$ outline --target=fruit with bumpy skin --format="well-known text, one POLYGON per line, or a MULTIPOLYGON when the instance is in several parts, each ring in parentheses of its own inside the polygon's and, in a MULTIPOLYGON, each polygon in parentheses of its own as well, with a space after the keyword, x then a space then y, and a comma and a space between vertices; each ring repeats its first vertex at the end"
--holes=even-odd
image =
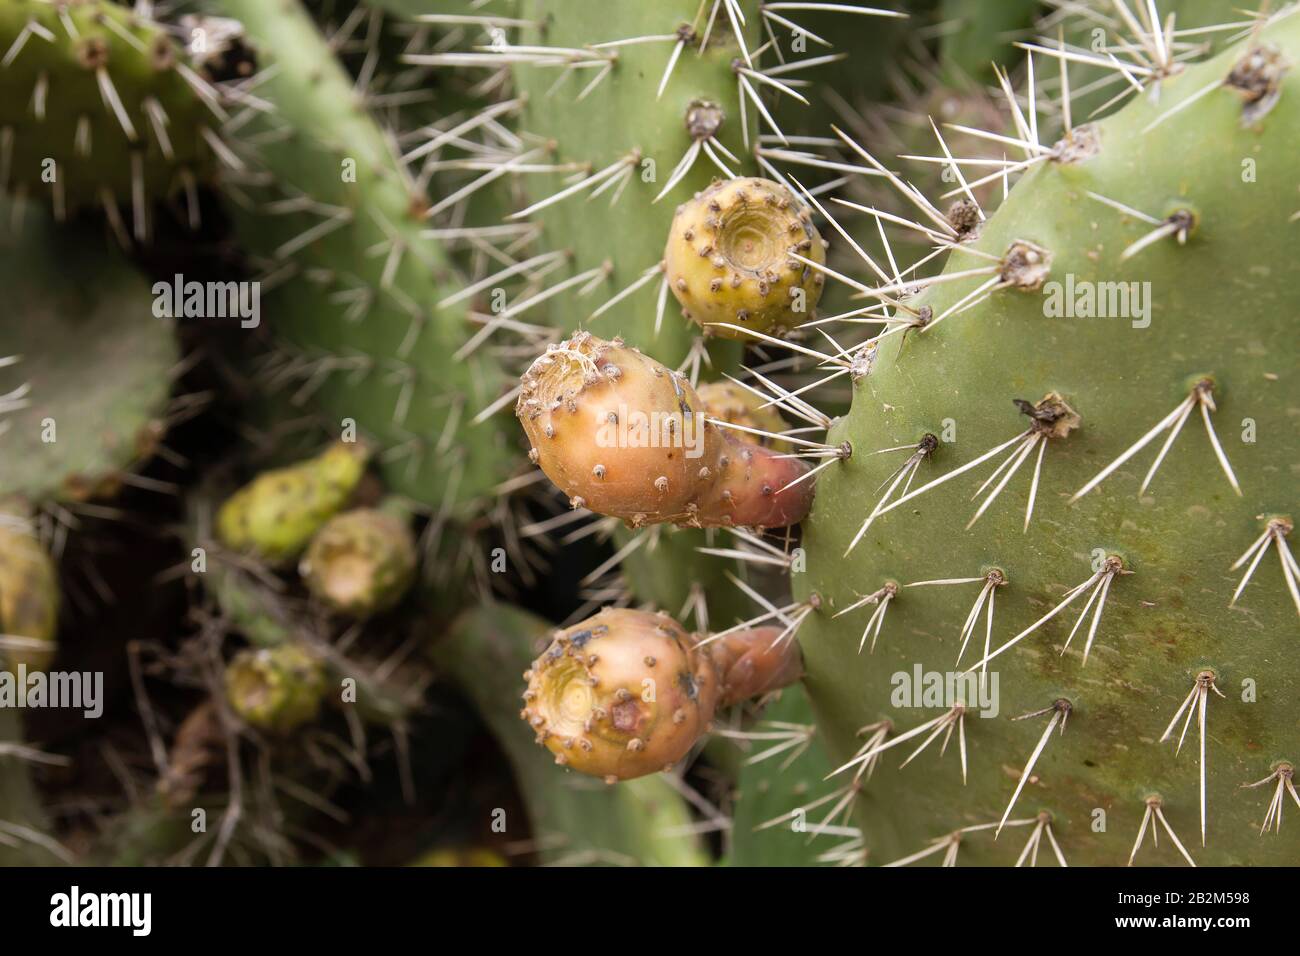
POLYGON ((36 538, 23 510, 12 503, 0 502, 0 639, 0 661, 12 669, 24 664, 29 671, 45 671, 55 655, 60 597, 57 570, 52 560, 36 538))
POLYGON ((518 679, 550 632, 547 622, 509 605, 488 603, 467 610, 428 649, 442 673, 458 684, 477 707, 508 757, 522 797, 541 861, 553 864, 608 860, 613 853, 646 865, 695 866, 708 864, 696 832, 689 825, 692 817, 683 796, 658 774, 633 780, 618 787, 576 786, 569 776, 556 772, 550 752, 534 745, 518 718, 518 679))
POLYGON ((414 580, 417 560, 414 538, 407 524, 395 515, 373 509, 356 509, 335 516, 327 521, 313 537, 299 565, 299 572, 311 593, 334 611, 356 618, 364 618, 397 605, 414 580))
POLYGON ((221 543, 234 550, 254 555, 273 565, 281 565, 297 557, 324 523, 345 505, 364 473, 369 452, 360 443, 338 441, 316 457, 289 467, 267 471, 237 491, 221 507, 216 516, 216 532, 221 543))
POLYGON ((225 678, 226 698, 234 712, 249 725, 274 733, 288 733, 314 720, 319 713, 327 687, 326 672, 320 660, 301 646, 289 643, 270 648, 245 649, 235 656, 226 667, 225 678))
POLYGON ((516 412, 533 446, 530 457, 577 506, 621 518, 633 525, 662 522, 696 526, 788 526, 806 514, 812 499, 811 482, 788 486, 807 472, 798 459, 782 458, 770 450, 740 439, 706 418, 701 400, 686 378, 618 340, 606 341, 580 331, 536 360, 523 377, 516 412))
POLYGON ((524 675, 528 683, 521 717, 536 731, 537 741, 555 754, 557 763, 613 783, 668 769, 685 755, 708 730, 716 710, 796 681, 802 670, 797 646, 790 642, 775 644, 780 631, 772 627, 731 633, 714 642, 702 644, 668 615, 628 609, 604 609, 593 617, 560 632, 524 675))
POLYGON ((782 184, 759 178, 740 178, 716 182, 677 209, 664 253, 664 273, 686 316, 710 333, 729 338, 746 338, 745 331, 719 327, 720 323, 775 336, 813 319, 826 276, 800 259, 825 264, 825 245, 808 212, 782 184))

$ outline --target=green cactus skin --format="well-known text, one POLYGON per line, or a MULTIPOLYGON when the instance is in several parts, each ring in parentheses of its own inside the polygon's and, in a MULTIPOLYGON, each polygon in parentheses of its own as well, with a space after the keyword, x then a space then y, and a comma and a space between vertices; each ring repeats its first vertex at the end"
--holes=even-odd
POLYGON ((226 698, 232 709, 242 720, 257 728, 279 734, 289 733, 317 718, 328 685, 325 671, 320 660, 299 645, 290 643, 271 648, 246 649, 235 656, 227 666, 225 674, 226 698))
MULTIPOLYGON (((523 64, 513 71, 518 92, 527 96, 519 126, 556 146, 547 159, 556 163, 585 163, 595 173, 630 155, 640 159, 617 205, 609 206, 610 189, 590 201, 575 196, 542 210, 534 218, 544 225, 544 241, 572 252, 572 273, 609 266, 608 280, 598 290, 580 299, 574 289, 552 300, 554 314, 585 321, 605 301, 634 282, 663 259, 663 241, 676 206, 707 186, 718 170, 703 154, 682 181, 658 202, 653 202, 692 143, 685 120, 692 103, 703 101, 719 105, 725 118, 715 137, 742 162, 723 161, 739 176, 755 171, 743 143, 737 81, 730 65, 739 52, 727 23, 715 23, 707 51, 697 56, 697 44, 687 44, 660 99, 655 96, 674 44, 665 41, 615 47, 618 59, 609 76, 580 102, 575 100, 592 76, 586 69, 551 93, 558 72, 523 64), (642 180, 652 161, 655 181, 642 180)), ((523 0, 519 16, 542 24, 541 30, 525 30, 517 43, 569 48, 633 37, 666 35, 693 21, 700 7, 698 0, 659 0, 655 3, 622 3, 595 16, 586 0, 523 0)), ((591 322, 591 331, 607 339, 619 334, 674 368, 685 358, 698 331, 680 320, 670 296, 659 334, 655 333, 657 279, 591 322)), ((565 186, 561 176, 534 176, 527 184, 534 201, 541 201, 565 186)), ((746 2, 748 47, 752 50, 762 43, 757 5, 746 2)), ((739 351, 714 346, 709 352, 725 366, 739 351)), ((752 143, 758 117, 752 103, 746 103, 752 143)))
POLYGON ((116 218, 118 205, 133 211, 132 227, 138 240, 146 237, 151 202, 188 192, 191 217, 197 214, 195 189, 212 178, 216 165, 212 144, 219 111, 207 82, 199 77, 163 27, 140 18, 118 4, 93 0, 53 3, 42 0, 10 0, 0 7, 0 119, 1 190, 50 201, 57 217, 86 205, 103 205, 116 218))
MULTIPOLYGON (((951 752, 942 763, 932 749, 898 770, 911 746, 887 750, 860 807, 873 863, 897 860, 961 826, 998 822, 1048 718, 1011 722, 1065 697, 1074 705, 1066 732, 1049 741, 1011 817, 1030 818, 1045 809, 1069 864, 1121 865, 1127 860, 1150 796, 1159 795, 1168 819, 1198 864, 1284 865, 1300 856, 1300 826, 1259 836, 1268 796, 1241 788, 1298 759, 1296 611, 1271 554, 1233 609, 1228 603, 1242 572, 1228 570, 1274 515, 1295 514, 1295 429, 1294 318, 1300 308, 1300 268, 1286 220, 1294 212, 1300 139, 1300 70, 1289 70, 1270 113, 1244 124, 1241 93, 1225 86, 1151 129, 1153 119, 1234 70, 1247 41, 1166 82, 1158 105, 1143 97, 1097 126, 1099 152, 1076 163, 1045 162, 1026 175, 987 224, 975 246, 998 256, 1015 240, 1029 240, 1051 252, 1051 280, 1151 282, 1150 327, 1119 318, 1055 318, 1045 315, 1045 294, 1006 288, 895 349, 881 349, 875 370, 857 383, 852 412, 828 434, 862 452, 912 442, 955 422, 956 443, 941 445, 917 477, 917 486, 973 460, 1025 427, 1011 400, 1059 392, 1081 416, 1081 426, 1046 452, 1034 523, 1022 530, 1029 466, 971 530, 962 530, 976 507, 968 496, 1002 456, 879 517, 847 559, 842 557, 875 499, 866 497, 900 462, 862 453, 823 474, 805 534, 809 573, 795 577, 796 596, 822 598, 799 632, 809 668, 805 682, 834 758, 850 759, 859 726, 888 716, 899 734, 943 713, 941 708, 893 708, 891 674, 954 669, 958 633, 976 595, 972 585, 900 590, 874 654, 857 653, 865 614, 833 615, 883 583, 977 576, 996 565, 1010 578, 997 596, 994 648, 1031 625, 1092 574, 1095 557, 1115 553, 1134 574, 1114 580, 1088 664, 1081 666, 1081 633, 1063 658, 1060 651, 1083 602, 1077 602, 989 665, 1001 678, 1000 716, 965 720, 970 769, 966 787, 951 752), (1137 488, 1158 447, 1155 442, 1073 505, 1067 499, 1187 397, 1193 382, 1213 377, 1216 428, 1243 490, 1238 498, 1219 469, 1201 421, 1188 421, 1145 495, 1137 488), (1208 840, 1200 841, 1196 726, 1181 754, 1158 738, 1205 668, 1226 698, 1208 695, 1207 766, 1208 840), (1160 217, 1194 209, 1197 223, 1185 246, 1168 237, 1123 262, 1120 253, 1152 227, 1088 197, 1090 191, 1160 217), (1256 423, 1258 441, 1240 441, 1247 418, 1256 423), (1242 182, 1244 160, 1256 163, 1258 180, 1242 182), (1253 681, 1257 701, 1242 700, 1253 681)), ((971 835, 960 852, 963 864, 1014 863, 1026 834, 971 835)), ((1300 64, 1300 16, 1269 26, 1260 38, 1300 64)), ((936 285, 919 300, 939 315, 980 280, 936 285)), ((1183 862, 1168 840, 1155 849, 1148 840, 1135 861, 1145 865, 1183 862)))
MULTIPOLYGON (((801 754, 791 749, 753 763, 742 762, 736 781, 732 817, 731 851, 726 861, 733 866, 814 866, 826 864, 822 857, 848 841, 846 837, 814 832, 842 799, 838 794, 825 802, 819 802, 851 783, 845 779, 825 780, 835 767, 826 755, 825 744, 815 734, 801 754), (791 810, 802 809, 798 830, 791 810)), ((802 684, 781 690, 780 698, 763 708, 761 720, 743 728, 756 733, 773 733, 773 723, 815 726, 810 705, 802 684)), ((782 742, 770 739, 751 741, 746 759, 782 742)), ((848 813, 840 812, 827 825, 838 826, 853 825, 848 813)), ((851 800, 845 809, 852 811, 851 800)))
POLYGON ((333 444, 316 457, 292 466, 265 472, 236 492, 221 506, 216 518, 216 533, 221 543, 234 550, 254 555, 273 565, 281 565, 297 557, 326 522, 346 504, 364 473, 369 454, 365 445, 341 441, 333 444))
POLYGON ((396 606, 414 581, 417 561, 415 542, 408 526, 400 517, 373 509, 358 509, 332 517, 313 537, 299 565, 299 572, 312 594, 333 610, 355 618, 364 618, 396 606))
POLYGON ((0 708, 0 867, 21 866, 47 866, 63 862, 74 862, 69 854, 46 834, 48 822, 29 770, 30 765, 21 753, 23 748, 19 711, 11 708, 0 708))
POLYGON ((938 15, 944 26, 940 54, 949 85, 960 88, 976 83, 995 84, 994 64, 1006 63, 1013 58, 1012 42, 1030 38, 1034 17, 1044 5, 1041 0, 1004 0, 991 4, 974 0, 940 0, 938 15))
POLYGON ((30 203, 0 202, 0 218, 21 220, 21 230, 0 238, 0 281, 10 319, 0 331, 0 358, 16 356, 18 361, 0 365, 0 407, 4 396, 22 396, 17 407, 0 417, 0 497, 18 495, 36 503, 52 499, 78 501, 114 493, 131 467, 150 455, 162 435, 171 387, 171 371, 179 356, 170 321, 153 317, 150 287, 99 237, 70 226, 56 227, 42 210, 30 203))
POLYGON ((218 11, 240 21, 276 71, 256 92, 276 105, 275 115, 250 123, 245 140, 267 133, 249 160, 252 168, 272 174, 274 188, 250 190, 260 206, 237 213, 236 225, 246 245, 270 272, 291 277, 266 292, 263 304, 282 352, 301 364, 316 379, 310 398, 334 429, 348 417, 376 448, 378 466, 391 490, 429 506, 462 515, 504 477, 498 464, 506 459, 508 420, 496 417, 473 427, 470 419, 507 389, 503 375, 482 351, 461 359, 454 356, 475 330, 464 318, 464 305, 437 306, 458 287, 441 245, 424 235, 429 198, 414 193, 394 156, 390 136, 371 119, 330 49, 299 3, 222 0, 218 11), (299 210, 304 199, 315 203, 313 212, 290 211, 299 210))
POLYGON ((533 743, 533 733, 518 717, 519 677, 549 638, 550 626, 525 612, 492 603, 467 611, 431 649, 433 657, 471 698, 508 755, 527 806, 542 862, 603 865, 700 866, 709 862, 695 836, 681 831, 691 820, 684 798, 657 774, 609 787, 597 779, 557 772, 552 755, 533 743))

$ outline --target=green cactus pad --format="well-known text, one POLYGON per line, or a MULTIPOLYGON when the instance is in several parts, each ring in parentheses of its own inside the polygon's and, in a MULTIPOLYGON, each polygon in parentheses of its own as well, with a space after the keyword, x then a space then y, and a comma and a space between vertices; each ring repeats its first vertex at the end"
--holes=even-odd
POLYGON ((220 111, 211 87, 200 77, 163 26, 146 21, 120 5, 99 0, 52 3, 41 0, 11 0, 0 7, 0 156, 0 190, 49 201, 58 216, 86 205, 121 206, 133 211, 132 226, 138 238, 146 236, 148 207, 154 201, 188 190, 194 203, 196 186, 211 179, 215 168, 212 127, 220 111))
MULTIPOLYGON (((598 290, 580 299, 574 290, 555 300, 557 313, 581 321, 663 259, 663 241, 677 205, 706 187, 721 171, 702 153, 686 176, 656 204, 655 200, 693 141, 685 120, 693 103, 706 102, 719 106, 724 117, 715 137, 741 161, 721 160, 738 176, 755 171, 743 143, 738 85, 730 64, 740 53, 726 23, 715 23, 708 48, 699 56, 698 40, 685 46, 661 97, 655 96, 675 44, 667 41, 614 47, 617 59, 608 77, 580 101, 576 99, 593 76, 585 69, 553 91, 557 71, 525 65, 514 69, 517 88, 528 97, 519 125, 556 146, 546 159, 551 162, 587 164, 593 174, 625 159, 635 158, 632 173, 617 202, 611 206, 612 188, 592 199, 571 197, 536 213, 552 246, 571 250, 574 274, 608 265, 610 273, 598 290)), ((695 0, 619 4, 616 16, 591 17, 583 0, 524 0, 519 15, 542 25, 539 30, 527 30, 517 43, 569 48, 635 37, 668 35, 694 20, 701 5, 695 0)), ((657 279, 591 322, 591 331, 606 338, 620 335, 673 368, 685 358, 698 329, 685 322, 670 295, 661 327, 655 332, 657 279)), ((563 176, 529 176, 528 188, 535 203, 565 187, 563 176)), ((759 16, 753 15, 746 26, 750 49, 759 46, 759 16)), ((752 103, 746 103, 752 143, 758 117, 752 103)), ((714 355, 735 356, 725 348, 714 355)))
MULTIPOLYGON (((1295 862, 1300 828, 1259 836, 1270 793, 1242 788, 1297 760, 1296 608, 1271 553, 1234 607, 1228 605, 1243 571, 1231 566, 1259 538, 1269 517, 1294 513, 1296 374, 1289 364, 1300 297, 1300 265, 1291 240, 1300 147, 1300 72, 1284 73, 1272 110, 1246 120, 1240 68, 1250 44, 1265 44, 1300 63, 1300 18, 1294 17, 1165 82, 1158 104, 1143 96, 1090 132, 1097 151, 1073 162, 1046 161, 1024 176, 974 246, 996 257, 1026 240, 1050 254, 1044 289, 1004 288, 896 348, 882 348, 873 371, 858 381, 851 415, 831 429, 828 440, 853 442, 853 459, 824 473, 805 533, 809 574, 795 577, 797 596, 822 599, 801 630, 814 709, 837 760, 853 756, 858 726, 890 717, 897 736, 943 714, 946 706, 893 706, 915 671, 964 671, 983 655, 983 619, 960 667, 956 666, 958 636, 979 584, 898 589, 874 655, 857 650, 871 607, 836 619, 834 615, 886 583, 982 576, 996 566, 1009 578, 997 591, 993 649, 1026 630, 1093 575, 1110 554, 1132 575, 1114 576, 1086 668, 1081 660, 1091 617, 1061 653, 1085 600, 1079 599, 989 663, 999 680, 998 716, 965 718, 970 780, 964 787, 954 739, 940 761, 937 743, 900 771, 911 745, 885 751, 862 822, 873 863, 902 858, 955 829, 999 821, 1050 715, 1011 722, 1065 697, 1073 706, 1064 735, 1052 736, 1016 804, 1013 819, 1050 812, 1054 834, 1070 864, 1123 865, 1152 795, 1198 864, 1262 865, 1295 862), (1014 400, 1034 401, 1057 392, 1081 417, 1067 437, 1047 439, 1034 518, 1024 530, 1031 460, 972 528, 965 529, 979 502, 970 498, 1003 454, 878 516, 846 559, 845 554, 891 472, 907 458, 868 452, 919 441, 926 432, 947 437, 919 468, 912 493, 1027 429, 1014 400), (1164 439, 1152 443, 1074 504, 1069 498, 1184 401, 1207 376, 1218 411, 1207 410, 1243 492, 1239 497, 1222 471, 1198 410, 1190 416, 1145 494, 1138 487, 1164 439), (1225 700, 1209 692, 1206 740, 1207 841, 1201 842, 1196 721, 1181 752, 1161 734, 1207 669, 1225 700), (1114 318, 1056 316, 1052 296, 1131 281, 1152 307, 1114 318), (1160 222, 1190 210, 1187 243, 1170 234, 1124 258, 1154 226, 1089 195, 1122 203, 1160 222), (1196 104, 1155 122, 1200 91, 1196 104)), ((963 863, 1014 863, 1029 831, 969 834, 960 853, 963 863)), ((919 300, 938 317, 987 278, 937 285, 919 300)), ((1139 849, 1138 864, 1183 862, 1162 831, 1160 846, 1139 849)), ((963 255, 948 270, 971 268, 963 255)))
MULTIPOLYGON (((790 733, 797 726, 814 728, 814 734, 805 747, 793 747, 752 762, 748 761, 786 742, 780 739, 756 739, 750 743, 738 775, 733 811, 732 850, 728 862, 735 866, 813 866, 826 864, 825 855, 833 855, 854 838, 817 832, 824 819, 833 813, 843 797, 837 792, 852 782, 848 780, 825 781, 834 767, 826 756, 824 743, 816 737, 811 708, 802 684, 783 689, 779 699, 763 709, 760 720, 744 728, 756 734, 790 733)), ((829 828, 851 825, 850 814, 842 811, 826 823, 829 828)), ((851 863, 861 858, 850 847, 846 856, 851 863)), ((851 798, 844 804, 844 810, 852 811, 854 802, 851 798)))
MULTIPOLYGON (((0 415, 0 496, 16 494, 31 499, 81 499, 115 491, 124 472, 149 455, 162 434, 162 423, 171 390, 171 371, 179 356, 170 321, 154 317, 151 289, 99 236, 52 225, 38 209, 26 204, 21 232, 0 239, 0 280, 12 320, 0 332, 0 358, 18 357, 12 364, 0 366, 0 409, 9 394, 21 406, 0 415)), ((4 206, 0 213, 6 220, 12 207, 4 206)))
POLYGON ((424 235, 429 198, 416 193, 395 157, 391 137, 370 116, 312 20, 298 4, 263 3, 258 0, 222 0, 221 13, 240 19, 274 71, 256 92, 276 106, 276 113, 252 123, 247 137, 264 138, 249 157, 250 166, 271 179, 269 188, 249 187, 259 205, 238 210, 235 221, 244 242, 267 272, 284 280, 267 289, 264 306, 279 349, 311 381, 310 401, 334 430, 349 418, 377 449, 377 463, 391 489, 429 507, 464 514, 505 477, 499 464, 507 459, 509 419, 501 416, 473 426, 473 416, 507 390, 505 376, 483 351, 462 358, 456 355, 476 329, 467 319, 465 304, 438 306, 458 285, 441 245, 424 235))

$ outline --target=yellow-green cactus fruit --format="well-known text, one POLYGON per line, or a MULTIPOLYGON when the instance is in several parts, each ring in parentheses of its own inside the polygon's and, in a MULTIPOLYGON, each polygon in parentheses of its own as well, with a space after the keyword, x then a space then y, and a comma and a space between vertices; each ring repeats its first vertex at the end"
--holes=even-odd
POLYGON ((286 644, 271 648, 246 649, 235 656, 227 666, 225 673, 226 699, 235 713, 249 725, 274 733, 286 733, 314 720, 319 712, 327 687, 327 678, 322 662, 307 650, 295 644, 286 644))
POLYGON ((334 611, 354 617, 363 618, 392 607, 400 601, 414 580, 417 558, 414 538, 407 524, 396 516, 375 509, 358 509, 340 514, 328 520, 312 539, 299 565, 299 572, 311 593, 334 611))
POLYGON ((52 560, 31 532, 25 520, 21 516, 0 511, 0 634, 5 640, 0 646, 0 663, 12 668, 22 665, 33 671, 46 670, 53 658, 56 647, 59 595, 57 570, 52 560))
POLYGON ((456 848, 442 848, 425 853, 408 865, 418 867, 430 867, 485 868, 506 867, 510 865, 501 854, 493 849, 481 847, 460 847, 456 848))
POLYGON ((219 540, 229 548, 254 555, 272 564, 282 564, 298 557, 321 526, 344 506, 362 477, 368 455, 361 444, 339 441, 316 457, 289 467, 268 471, 240 489, 224 503, 217 514, 216 529, 219 540))
POLYGON ((825 261, 825 244, 812 222, 810 212, 781 184, 760 178, 742 178, 716 182, 676 210, 664 256, 665 276, 685 315, 713 334, 729 338, 745 338, 747 330, 776 336, 814 318, 826 276, 803 259, 822 265, 825 261))

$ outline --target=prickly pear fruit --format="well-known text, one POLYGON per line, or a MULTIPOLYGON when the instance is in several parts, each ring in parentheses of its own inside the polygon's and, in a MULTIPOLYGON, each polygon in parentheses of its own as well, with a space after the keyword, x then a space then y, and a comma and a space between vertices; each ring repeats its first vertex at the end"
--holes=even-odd
POLYGON ((233 494, 217 512, 216 529, 219 540, 227 547, 257 556, 271 564, 282 564, 297 557, 325 521, 341 509, 356 487, 365 469, 368 451, 359 443, 338 441, 315 458, 291 466, 266 472, 233 494))
POLYGON ((614 783, 667 769, 685 755, 707 730, 717 709, 790 683, 799 678, 802 668, 798 647, 789 641, 776 646, 776 628, 735 632, 711 643, 700 643, 669 616, 645 611, 606 608, 593 617, 558 633, 525 674, 528 683, 521 715, 537 733, 537 741, 556 754, 556 762, 614 783))
POLYGON ((712 333, 726 338, 745 338, 745 332, 717 325, 721 323, 774 336, 812 319, 824 285, 824 275, 795 256, 821 264, 825 263, 825 244, 811 220, 811 215, 780 183, 758 178, 742 178, 716 182, 676 210, 663 259, 668 283, 686 315, 712 333))
MULTIPOLYGON (((706 382, 698 386, 697 392, 703 405, 703 410, 708 417, 752 429, 780 434, 789 427, 774 405, 766 403, 761 397, 732 381, 706 382)), ((765 447, 788 451, 790 443, 764 435, 754 435, 752 440, 765 447)))
POLYGON ((46 670, 54 656, 59 605, 58 575, 53 561, 33 535, 23 517, 0 509, 0 663, 16 669, 20 663, 32 671, 46 670))
POLYGON ((357 618, 364 618, 394 606, 408 590, 414 578, 417 560, 414 538, 406 523, 394 515, 374 509, 356 509, 335 516, 327 521, 312 539, 299 565, 299 572, 312 594, 333 610, 357 618))
POLYGON ((580 331, 536 360, 524 375, 516 412, 532 444, 531 459, 570 497, 574 506, 621 518, 634 526, 664 522, 695 526, 785 526, 799 521, 811 507, 812 493, 809 482, 787 487, 807 472, 798 459, 783 458, 724 429, 707 418, 702 401, 686 378, 618 340, 606 341, 580 331))
POLYGON ((316 718, 326 691, 326 673, 320 660, 298 644, 285 644, 274 647, 243 650, 230 661, 225 672, 226 699, 238 716, 251 726, 275 733, 288 733, 316 718))

